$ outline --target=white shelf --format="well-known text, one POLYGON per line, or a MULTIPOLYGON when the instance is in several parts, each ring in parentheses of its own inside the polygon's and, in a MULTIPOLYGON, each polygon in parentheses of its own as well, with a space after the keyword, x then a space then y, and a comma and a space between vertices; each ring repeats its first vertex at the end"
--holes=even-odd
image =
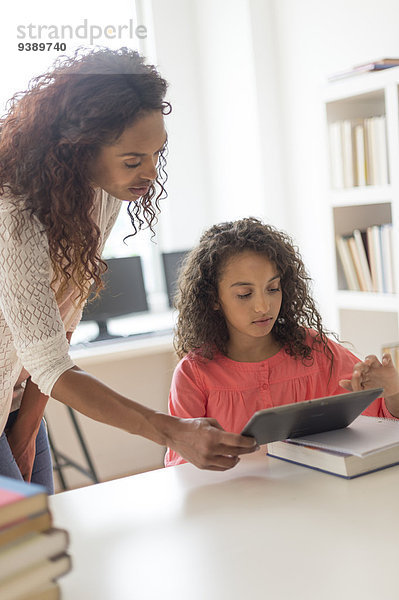
MULTIPOLYGON (((392 256, 392 275, 398 291, 399 287, 399 175, 395 165, 399 164, 399 66, 382 71, 350 77, 338 81, 329 83, 324 95, 326 114, 326 121, 329 131, 332 123, 343 121, 360 122, 357 120, 384 115, 386 120, 386 135, 388 168, 390 184, 377 186, 365 186, 330 190, 327 195, 329 210, 329 228, 332 233, 330 244, 332 265, 337 259, 335 236, 353 235, 354 230, 366 231, 370 226, 393 225, 392 256)), ((399 293, 389 294, 348 291, 337 289, 345 277, 339 260, 333 282, 335 290, 333 298, 337 328, 340 338, 352 342, 360 356, 380 352, 382 346, 389 341, 396 342, 399 338, 399 293)), ((346 137, 346 143, 343 147, 341 159, 348 169, 348 152, 353 151, 346 137)), ((354 167, 356 171, 357 162, 354 156, 354 167)), ((336 149, 336 138, 332 137, 336 149)), ((333 167, 341 164, 332 162, 333 167)))
POLYGON ((341 290, 337 292, 336 299, 337 307, 342 310, 355 310, 397 313, 399 309, 399 295, 395 294, 389 294, 347 291, 341 290))
POLYGON ((399 83, 399 67, 394 67, 385 70, 356 75, 333 82, 329 83, 326 89, 324 98, 326 103, 343 100, 348 101, 362 95, 378 90, 382 90, 387 86, 392 84, 399 83))
POLYGON ((380 204, 392 202, 393 198, 393 193, 390 185, 384 186, 364 186, 330 191, 330 203, 332 207, 351 206, 358 206, 370 204, 380 204))

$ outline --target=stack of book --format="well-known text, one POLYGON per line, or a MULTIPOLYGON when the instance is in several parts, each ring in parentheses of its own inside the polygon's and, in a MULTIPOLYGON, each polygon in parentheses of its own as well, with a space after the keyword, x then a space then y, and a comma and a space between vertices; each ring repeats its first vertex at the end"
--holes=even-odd
POLYGON ((345 280, 344 285, 347 290, 388 293, 395 293, 396 287, 394 277, 392 242, 392 224, 370 226, 364 231, 354 230, 351 234, 336 236, 336 245, 345 280))
POLYGON ((332 82, 344 79, 356 75, 360 75, 366 73, 372 72, 376 72, 394 67, 399 66, 399 58, 382 58, 357 65, 341 71, 334 73, 328 77, 328 81, 332 82))
POLYGON ((356 419, 348 427, 284 441, 268 443, 268 454, 274 457, 350 479, 368 473, 399 464, 399 421, 392 419, 386 419, 361 415, 356 419))
POLYGON ((384 185, 388 183, 388 162, 387 155, 386 122, 385 114, 362 119, 357 119, 336 121, 329 124, 330 159, 331 167, 331 184, 334 189, 350 188, 355 186, 378 185, 384 185))
POLYGON ((62 529, 52 527, 52 518, 49 509, 47 492, 42 486, 31 484, 0 476, 0 600, 58 600, 60 596, 60 589, 56 580, 71 569, 71 560, 67 552, 69 541, 68 533, 62 529))

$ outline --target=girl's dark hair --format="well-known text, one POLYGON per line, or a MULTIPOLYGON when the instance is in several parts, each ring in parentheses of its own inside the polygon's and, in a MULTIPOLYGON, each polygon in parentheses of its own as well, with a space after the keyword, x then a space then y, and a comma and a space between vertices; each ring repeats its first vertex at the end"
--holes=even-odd
MULTIPOLYGON (((25 209, 38 218, 47 234, 54 275, 53 283, 59 278, 61 282, 59 294, 63 292, 71 278, 79 290, 78 296, 83 300, 87 294, 88 282, 93 279, 98 289, 102 288, 101 275, 105 266, 98 253, 99 230, 91 218, 96 191, 88 177, 88 166, 104 145, 114 144, 124 131, 148 111, 160 111, 167 115, 171 109, 170 103, 164 101, 167 85, 154 66, 144 64, 144 59, 136 51, 126 48, 115 50, 97 47, 93 50, 77 49, 72 57, 60 57, 48 72, 32 79, 27 90, 16 94, 8 102, 8 113, 0 121, 0 193, 10 192, 15 202, 20 201, 25 209)), ((129 203, 128 210, 133 227, 133 235, 145 223, 152 229, 159 207, 158 202, 165 191, 163 185, 166 180, 165 150, 160 153, 156 183, 161 187, 159 193, 152 184, 148 193, 137 202, 129 203)))
POLYGON ((187 353, 194 350, 203 357, 211 359, 216 349, 226 355, 229 336, 227 326, 222 311, 213 309, 218 301, 218 283, 226 263, 231 257, 249 250, 263 255, 275 265, 281 278, 282 302, 279 316, 273 328, 273 337, 282 344, 289 355, 301 358, 305 364, 312 364, 312 352, 315 347, 323 348, 332 365, 333 355, 327 343, 327 332, 323 330, 321 317, 309 290, 310 278, 307 273, 300 255, 291 238, 286 234, 254 218, 245 218, 234 222, 227 222, 216 225, 207 230, 200 239, 199 245, 187 255, 183 263, 178 282, 178 289, 175 299, 175 307, 179 310, 174 342, 177 354, 181 358, 187 353), (313 330, 311 347, 307 342, 307 327, 313 330))

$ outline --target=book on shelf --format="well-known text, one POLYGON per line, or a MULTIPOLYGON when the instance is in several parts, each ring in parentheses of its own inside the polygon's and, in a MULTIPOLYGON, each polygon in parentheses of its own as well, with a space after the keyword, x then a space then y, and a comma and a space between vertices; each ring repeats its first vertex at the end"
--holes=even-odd
POLYGON ((341 122, 337 121, 329 124, 329 136, 330 158, 331 187, 334 189, 340 189, 344 187, 344 176, 342 156, 342 143, 341 122))
POLYGON ((336 244, 338 253, 342 266, 348 289, 354 291, 360 291, 360 286, 357 274, 353 261, 351 252, 349 247, 348 236, 336 236, 336 244))
POLYGON ((383 58, 356 65, 352 67, 332 74, 328 77, 328 81, 332 82, 336 81, 357 75, 365 73, 379 71, 394 67, 399 65, 399 58, 383 58))
POLYGON ((373 185, 385 185, 389 183, 388 170, 388 159, 385 115, 376 115, 366 118, 348 119, 332 122, 328 125, 330 156, 331 186, 335 189, 351 188, 356 186, 373 185))
POLYGON ((362 277, 364 281, 365 291, 372 292, 373 290, 373 285, 370 268, 369 261, 367 254, 367 239, 366 232, 361 232, 358 228, 353 231, 353 237, 360 265, 360 269, 362 273, 362 277))
POLYGON ((363 271, 362 265, 356 242, 354 236, 349 236, 347 239, 350 252, 351 256, 355 269, 359 283, 360 291, 369 291, 367 287, 367 283, 365 275, 363 271))
POLYGON ((41 598, 40 594, 49 587, 51 588, 50 584, 70 571, 71 567, 71 557, 67 554, 62 554, 52 558, 46 559, 20 572, 0 581, 0 600, 30 600, 36 597, 41 598))
POLYGON ((350 188, 355 185, 354 170, 354 150, 352 130, 352 124, 350 120, 343 120, 341 123, 342 156, 343 166, 343 180, 344 178, 343 186, 346 188, 350 188))
POLYGON ((0 583, 10 576, 20 572, 27 568, 47 559, 57 556, 63 553, 67 550, 69 543, 69 537, 66 530, 58 528, 52 528, 44 532, 30 534, 5 546, 0 549, 0 583))
POLYGON ((387 293, 394 293, 395 289, 393 273, 392 248, 392 224, 385 224, 380 227, 380 237, 382 261, 382 266, 384 290, 387 293))
POLYGON ((370 241, 370 245, 372 249, 375 263, 374 265, 375 271, 374 278, 376 285, 376 292, 384 292, 383 268, 382 261, 381 240, 380 227, 376 225, 370 227, 371 232, 370 241))
POLYGON ((311 468, 347 478, 352 478, 395 465, 399 463, 399 421, 361 415, 345 428, 312 435, 268 444, 268 454, 273 457, 302 465, 311 468))
POLYGON ((382 115, 373 119, 373 126, 375 130, 374 134, 375 140, 375 149, 376 157, 375 155, 376 171, 376 185, 384 185, 388 184, 388 158, 387 147, 386 124, 386 120, 385 115, 382 115))
POLYGON ((356 168, 356 182, 357 186, 365 186, 367 183, 367 167, 366 158, 365 141, 364 124, 362 119, 361 122, 356 123, 354 127, 354 149, 356 168))
POLYGON ((368 168, 368 178, 367 183, 370 185, 386 185, 388 182, 388 162, 387 151, 386 128, 386 120, 384 115, 372 117, 365 119, 365 126, 367 143, 366 148, 367 156, 366 160, 368 168))
POLYGON ((368 248, 368 252, 370 268, 371 275, 374 293, 379 291, 378 273, 377 266, 377 259, 376 252, 379 252, 379 248, 375 246, 375 241, 373 229, 373 226, 369 226, 366 231, 368 248))
POLYGON ((48 497, 45 488, 32 483, 28 483, 7 477, 0 476, 0 527, 13 523, 28 516, 44 512, 48 510, 48 497))
POLYGON ((385 293, 395 293, 395 288, 392 239, 393 232, 392 224, 371 225, 364 232, 356 229, 350 234, 336 236, 337 251, 341 264, 348 290, 385 293))
POLYGON ((375 164, 376 160, 376 149, 375 147, 376 141, 374 136, 373 119, 372 117, 364 119, 364 127, 366 144, 365 145, 366 156, 367 172, 367 185, 376 185, 376 168, 375 164))

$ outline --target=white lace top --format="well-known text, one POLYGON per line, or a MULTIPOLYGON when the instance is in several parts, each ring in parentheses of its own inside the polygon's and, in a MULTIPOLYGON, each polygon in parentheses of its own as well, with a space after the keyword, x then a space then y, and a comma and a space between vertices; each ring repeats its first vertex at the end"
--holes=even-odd
MULTIPOLYGON (((68 353, 69 348, 65 333, 73 330, 81 319, 82 307, 76 307, 73 301, 76 296, 76 288, 71 284, 57 305, 54 291, 50 286, 53 274, 51 264, 47 237, 40 222, 35 218, 31 219, 27 211, 22 211, 20 207, 7 196, 3 196, 0 200, 0 435, 3 430, 9 414, 13 397, 14 387, 18 387, 30 374, 32 379, 44 394, 50 395, 53 386, 62 373, 73 366, 73 362, 68 353), (21 241, 17 241, 9 234, 16 219, 23 223, 21 241)), ((95 208, 93 216, 102 233, 99 245, 101 251, 116 219, 122 202, 102 190, 98 190, 95 208)), ((14 397, 13 409, 17 408, 14 397)))

